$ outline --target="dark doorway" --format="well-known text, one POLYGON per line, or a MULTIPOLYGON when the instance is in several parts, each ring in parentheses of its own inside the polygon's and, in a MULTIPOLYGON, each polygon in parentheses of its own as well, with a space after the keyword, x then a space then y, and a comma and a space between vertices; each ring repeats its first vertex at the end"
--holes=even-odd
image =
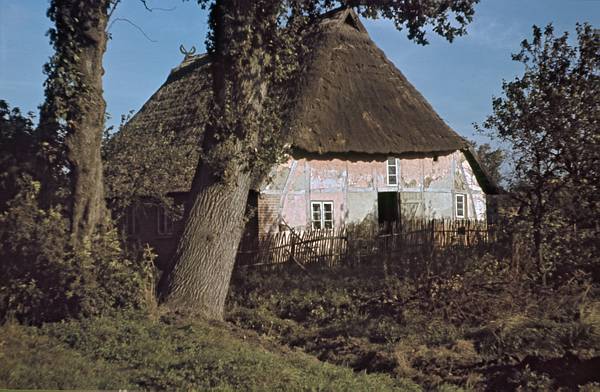
POLYGON ((258 227, 259 223, 258 210, 258 202, 259 192, 250 189, 245 212, 245 216, 247 220, 238 248, 238 252, 236 256, 236 265, 244 265, 253 263, 256 255, 255 251, 258 246, 258 227))
POLYGON ((391 223, 399 220, 399 211, 398 192, 378 192, 378 220, 379 224, 391 223))
POLYGON ((258 216, 258 199, 259 193, 254 190, 250 190, 248 196, 245 214, 247 221, 243 234, 243 238, 251 237, 252 238, 258 238, 258 227, 259 223, 258 216))

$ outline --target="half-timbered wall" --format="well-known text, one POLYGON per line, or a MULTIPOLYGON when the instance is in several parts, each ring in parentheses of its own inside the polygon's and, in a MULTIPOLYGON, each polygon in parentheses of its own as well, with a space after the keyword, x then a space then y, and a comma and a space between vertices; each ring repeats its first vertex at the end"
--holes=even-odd
POLYGON ((457 218, 456 194, 464 194, 464 219, 485 219, 485 196, 470 166, 461 151, 435 157, 397 159, 397 185, 388 185, 388 165, 386 159, 360 160, 290 158, 287 162, 276 167, 260 190, 258 205, 259 232, 264 233, 278 231, 285 224, 298 229, 311 228, 311 202, 320 201, 333 202, 333 221, 336 226, 351 223, 378 222, 378 196, 380 192, 393 192, 397 195, 402 215, 407 217, 444 218, 457 218))

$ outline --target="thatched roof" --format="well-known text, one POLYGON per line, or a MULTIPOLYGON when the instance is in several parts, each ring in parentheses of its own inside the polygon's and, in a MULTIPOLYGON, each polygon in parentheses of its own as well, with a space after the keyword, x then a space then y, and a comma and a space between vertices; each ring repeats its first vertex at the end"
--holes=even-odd
MULTIPOLYGON (((358 17, 351 9, 333 11, 323 16, 310 40, 311 56, 307 61, 307 70, 301 81, 297 104, 293 109, 291 143, 294 153, 314 155, 328 154, 393 155, 435 155, 468 148, 468 144, 441 119, 421 94, 414 88, 371 39, 358 17)), ((211 92, 209 57, 205 55, 189 56, 172 71, 166 81, 129 122, 126 127, 157 131, 172 131, 189 136, 193 134, 201 136, 206 118, 207 107, 211 92)), ((189 164, 195 167, 198 156, 189 164)), ((176 189, 186 189, 183 184, 176 189)))
POLYGON ((339 153, 352 152, 376 154, 431 153, 466 148, 466 142, 446 125, 420 93, 414 88, 371 39, 357 16, 350 8, 327 16, 320 24, 317 36, 312 41, 312 60, 302 83, 303 88, 295 116, 299 130, 294 136, 292 144, 295 148, 313 153, 339 153))
POLYGON ((165 83, 150 98, 127 124, 127 128, 135 128, 149 130, 158 132, 165 131, 189 134, 194 133, 199 135, 203 132, 206 119, 207 108, 212 88, 210 77, 210 63, 207 55, 200 55, 196 56, 187 56, 181 64, 172 70, 165 83))
MULTIPOLYGON (((295 109, 294 124, 299 130, 292 135, 291 145, 296 149, 319 154, 352 152, 374 154, 430 153, 451 151, 467 147, 466 142, 446 125, 420 93, 416 90, 373 42, 356 14, 350 9, 328 13, 319 24, 317 33, 311 42, 313 48, 306 74, 302 80, 298 103, 295 109)), ((164 84, 131 120, 130 125, 158 130, 166 129, 178 131, 196 129, 201 133, 205 119, 206 105, 211 89, 208 55, 187 57, 182 64, 173 70, 164 84)))

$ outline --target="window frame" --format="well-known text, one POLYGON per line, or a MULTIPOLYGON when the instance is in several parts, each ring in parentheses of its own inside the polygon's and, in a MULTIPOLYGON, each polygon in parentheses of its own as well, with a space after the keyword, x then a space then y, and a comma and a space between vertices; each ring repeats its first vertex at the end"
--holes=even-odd
POLYGON ((457 193, 454 198, 455 210, 455 217, 458 219, 466 219, 467 215, 467 195, 462 193, 457 193), (462 214, 459 214, 459 198, 461 199, 462 205, 462 214))
POLYGON ((164 205, 158 205, 157 208, 156 219, 157 217, 157 224, 156 228, 158 236, 171 236, 174 232, 174 222, 171 217, 164 205), (160 218, 162 214, 162 219, 160 218))
POLYGON ((399 183, 398 179, 399 173, 398 166, 398 159, 394 157, 389 157, 386 161, 386 184, 389 186, 398 186, 399 183), (390 176, 390 168, 394 167, 394 174, 390 176), (394 177, 394 182, 390 181, 390 177, 394 177), (391 164, 392 159, 393 160, 393 164, 391 164))
POLYGON ((335 224, 334 215, 334 201, 320 201, 310 201, 310 221, 312 229, 333 229, 335 224), (330 206, 331 219, 325 219, 325 207, 326 205, 330 206), (315 211, 314 206, 319 206, 318 212, 319 216, 318 220, 315 219, 315 211), (326 222, 330 222, 330 227, 326 227, 326 222), (319 228, 315 227, 318 222, 319 228))

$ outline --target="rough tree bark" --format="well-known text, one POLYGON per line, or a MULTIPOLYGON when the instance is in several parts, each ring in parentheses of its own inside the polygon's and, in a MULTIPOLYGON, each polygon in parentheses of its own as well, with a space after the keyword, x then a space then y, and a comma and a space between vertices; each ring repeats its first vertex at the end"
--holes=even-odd
POLYGON ((42 112, 41 123, 50 124, 62 129, 54 131, 63 134, 67 161, 70 172, 70 185, 69 210, 71 221, 72 244, 77 248, 83 244, 104 221, 106 216, 101 155, 101 142, 104 129, 104 121, 106 104, 103 98, 102 76, 104 72, 102 63, 107 44, 107 35, 106 30, 111 0, 55 0, 51 2, 48 14, 55 23, 55 29, 51 30, 50 36, 56 52, 47 67, 48 79, 46 83, 47 101, 42 112))
MULTIPOLYGON (((169 271, 164 274, 160 286, 161 297, 170 309, 193 314, 199 314, 211 319, 222 319, 226 297, 238 247, 244 227, 244 215, 249 190, 254 176, 247 152, 261 148, 259 144, 259 118, 267 89, 267 83, 263 75, 264 67, 268 65, 269 58, 261 44, 263 38, 260 29, 245 29, 265 10, 245 0, 218 0, 213 11, 215 49, 212 55, 212 66, 214 105, 212 117, 204 135, 202 157, 197 168, 184 218, 184 228, 169 271), (238 56, 239 50, 249 50, 247 57, 242 60, 238 56)), ((267 17, 277 14, 266 12, 267 17)))
POLYGON ((247 172, 237 177, 235 183, 230 184, 224 183, 205 170, 199 170, 200 174, 192 190, 197 196, 191 201, 184 229, 176 253, 176 262, 168 280, 164 284, 165 301, 170 308, 188 313, 199 314, 211 319, 222 319, 225 301, 234 264, 237 249, 243 230, 244 212, 252 178, 247 172))

